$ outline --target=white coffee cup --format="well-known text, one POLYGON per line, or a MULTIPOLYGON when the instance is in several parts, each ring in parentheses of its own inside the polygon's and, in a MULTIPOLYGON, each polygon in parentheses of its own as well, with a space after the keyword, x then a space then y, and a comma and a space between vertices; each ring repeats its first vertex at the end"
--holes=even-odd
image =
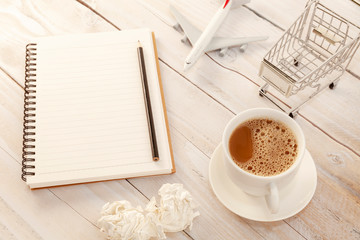
POLYGON ((305 140, 303 132, 297 122, 281 111, 267 108, 254 108, 241 112, 231 119, 225 128, 222 139, 222 145, 224 149, 225 156, 224 157, 224 162, 227 173, 232 182, 242 190, 248 194, 260 197, 265 197, 269 211, 272 213, 277 213, 279 209, 279 189, 286 187, 296 175, 305 152, 305 140), (281 122, 290 129, 291 129, 295 136, 298 147, 298 152, 296 158, 290 168, 277 175, 269 176, 261 176, 250 173, 240 168, 233 160, 230 154, 229 147, 229 140, 232 133, 240 124, 252 119, 258 119, 261 118, 266 118, 281 122))

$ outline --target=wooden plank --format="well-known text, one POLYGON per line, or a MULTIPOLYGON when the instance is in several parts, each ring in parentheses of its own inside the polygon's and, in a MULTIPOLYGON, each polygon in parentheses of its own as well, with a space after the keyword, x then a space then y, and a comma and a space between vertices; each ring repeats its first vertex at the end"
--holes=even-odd
POLYGON ((35 37, 58 34, 106 31, 114 30, 113 27, 104 21, 100 17, 78 2, 71 0, 67 0, 59 2, 53 1, 38 1, 34 2, 30 1, 21 2, 7 1, 0 1, 0 12, 2 20, 0 24, 0 34, 2 37, 0 41, 0 66, 16 81, 23 86, 24 78, 25 46, 35 37))
POLYGON ((323 171, 318 169, 318 184, 316 192, 313 199, 304 211, 294 217, 289 219, 288 223, 293 226, 307 239, 359 239, 360 235, 360 224, 358 220, 360 212, 360 208, 359 197, 351 194, 331 179, 332 177, 327 174, 325 175, 323 171), (310 231, 306 226, 312 226, 310 231))
POLYGON ((41 239, 41 236, 32 229, 29 225, 22 217, 22 216, 16 213, 1 197, 0 200, 0 236, 4 239, 28 239, 30 240, 41 239))
POLYGON ((1 132, 0 139, 0 145, 3 149, 5 151, 14 157, 21 151, 22 147, 22 126, 24 98, 23 97, 23 90, 19 86, 14 83, 10 77, 0 70, 0 97, 2 100, 0 104, 0 116, 1 114, 0 123, 1 132))
POLYGON ((7 227, 14 236, 19 235, 23 235, 39 239, 78 239, 82 238, 91 239, 99 239, 102 235, 97 227, 80 215, 65 202, 58 197, 50 190, 45 189, 32 192, 20 178, 20 164, 16 161, 2 149, 0 149, 0 179, 2 183, 7 183, 0 186, 0 193, 3 210, 7 220, 7 227), (17 228, 22 228, 22 231, 17 231, 17 228))
MULTIPOLYGON (((282 0, 276 0, 269 2, 265 2, 257 0, 253 0, 246 6, 260 14, 266 19, 276 24, 283 29, 287 29, 304 10, 308 1, 304 0, 300 1, 292 0, 280 1, 282 0)), ((360 7, 352 1, 348 0, 320 0, 321 5, 322 4, 337 14, 346 19, 352 23, 360 27, 360 18, 359 14, 360 7)))

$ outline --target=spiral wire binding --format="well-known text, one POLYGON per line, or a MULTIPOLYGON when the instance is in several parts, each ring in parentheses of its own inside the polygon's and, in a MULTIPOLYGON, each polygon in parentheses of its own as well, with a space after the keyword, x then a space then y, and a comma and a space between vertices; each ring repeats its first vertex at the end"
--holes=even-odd
POLYGON ((34 156, 35 154, 34 147, 35 149, 35 128, 36 95, 36 57, 37 53, 36 52, 37 48, 35 43, 31 43, 26 46, 25 74, 25 81, 24 104, 23 136, 22 173, 22 180, 26 181, 28 175, 35 175, 35 172, 29 170, 35 168, 34 162, 35 160, 34 156))

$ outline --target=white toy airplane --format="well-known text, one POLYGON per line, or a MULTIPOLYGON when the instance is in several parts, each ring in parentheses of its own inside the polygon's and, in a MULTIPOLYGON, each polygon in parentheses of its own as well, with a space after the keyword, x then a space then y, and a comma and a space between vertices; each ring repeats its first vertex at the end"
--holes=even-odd
MULTIPOLYGON (((188 69, 198 60, 200 56, 206 52, 214 50, 220 49, 220 55, 224 55, 228 48, 229 47, 240 46, 243 51, 247 45, 247 43, 257 41, 265 40, 269 37, 265 36, 254 37, 232 38, 224 38, 214 37, 214 35, 220 26, 231 9, 232 5, 235 0, 226 0, 224 4, 220 7, 211 20, 205 29, 202 33, 185 18, 174 6, 170 5, 170 10, 176 19, 178 24, 173 27, 177 29, 180 25, 186 36, 181 40, 184 42, 188 39, 193 46, 192 50, 185 60, 184 71, 188 69)), ((237 6, 241 6, 247 3, 251 0, 237 0, 237 6)))

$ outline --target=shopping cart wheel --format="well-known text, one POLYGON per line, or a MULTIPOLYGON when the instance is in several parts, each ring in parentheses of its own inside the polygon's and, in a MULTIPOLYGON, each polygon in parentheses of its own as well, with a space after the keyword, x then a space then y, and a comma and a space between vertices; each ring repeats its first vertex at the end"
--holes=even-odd
POLYGON ((289 117, 294 118, 298 115, 298 110, 295 110, 289 113, 289 117))
POLYGON ((180 24, 178 23, 176 23, 173 27, 175 30, 181 33, 185 33, 184 32, 180 24))
POLYGON ((296 59, 294 59, 294 64, 297 68, 299 65, 299 61, 296 59))
POLYGON ((239 49, 241 53, 244 53, 248 46, 248 44, 246 43, 241 45, 240 45, 239 49))
POLYGON ((335 85, 334 82, 330 84, 329 87, 330 89, 334 89, 335 85))
POLYGON ((263 90, 261 90, 263 89, 259 90, 259 95, 260 97, 264 97, 264 93, 265 94, 263 90))

